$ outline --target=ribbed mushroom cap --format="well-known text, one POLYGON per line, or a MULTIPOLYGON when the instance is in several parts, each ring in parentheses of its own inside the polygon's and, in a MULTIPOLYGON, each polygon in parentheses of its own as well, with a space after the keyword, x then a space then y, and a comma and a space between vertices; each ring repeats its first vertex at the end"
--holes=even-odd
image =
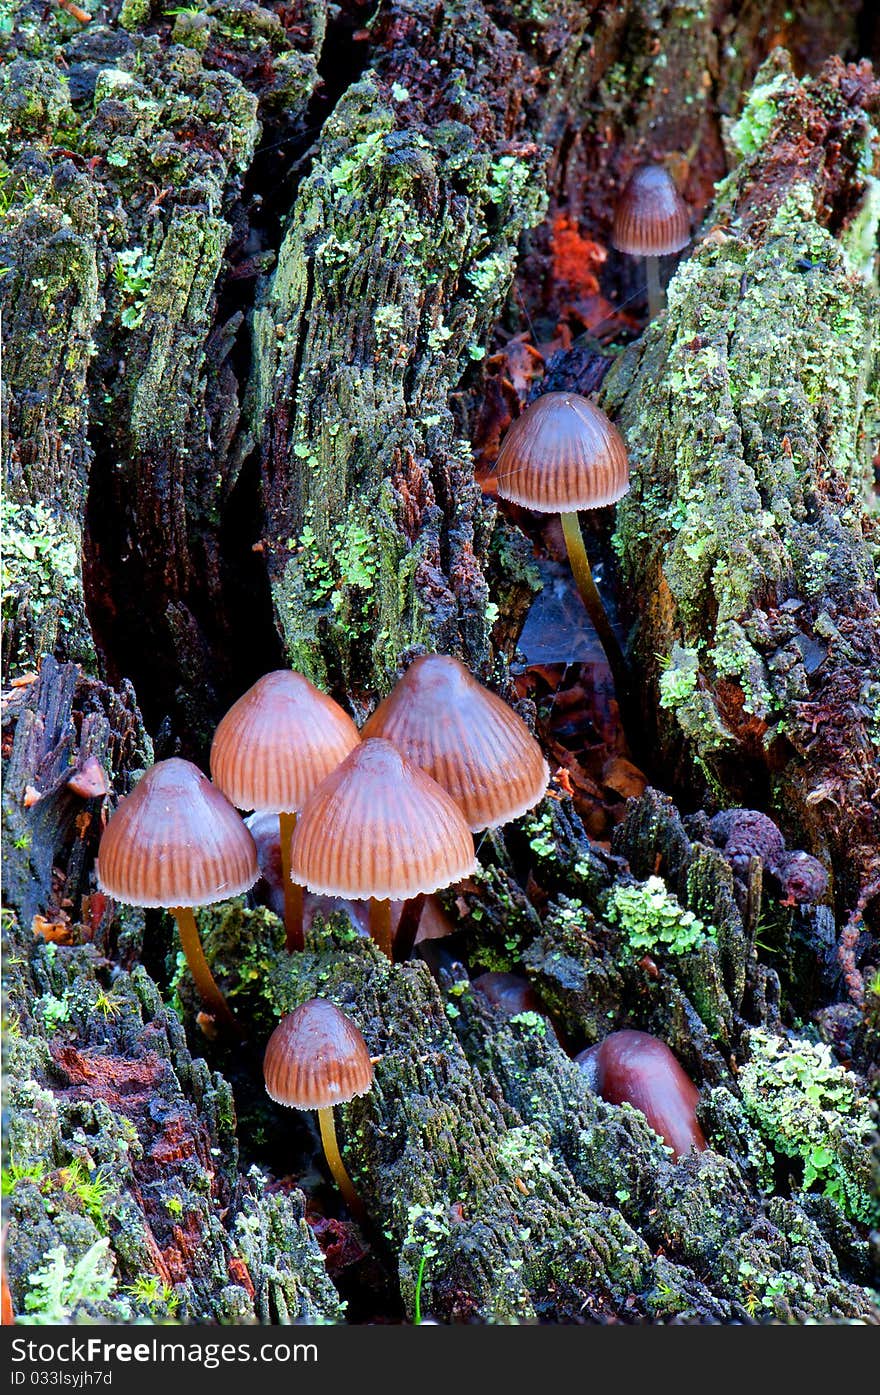
POLYGON ((230 708, 216 729, 210 755, 211 778, 238 808, 268 813, 298 812, 314 788, 342 761, 359 740, 358 728, 341 707, 297 672, 282 670, 265 674, 230 708))
POLYGON ((373 738, 361 742, 342 763, 313 793, 299 816, 291 845, 291 872, 293 880, 318 893, 355 899, 403 899, 442 888, 469 875, 475 868, 473 837, 461 812, 449 795, 422 771, 404 759, 389 741, 373 738))
POLYGON ((612 243, 619 251, 638 256, 660 256, 680 251, 690 240, 690 212, 670 176, 662 166, 648 165, 635 170, 620 196, 616 211, 612 235, 612 243))
POLYGON ((380 705, 363 728, 363 737, 385 737, 410 761, 431 776, 456 801, 472 831, 499 826, 525 813, 544 796, 550 773, 539 746, 520 717, 495 694, 482 686, 461 662, 449 656, 433 655, 417 658, 389 696, 380 705))
POLYGON ((254 840, 233 806, 196 766, 185 760, 174 758, 156 764, 143 777, 131 794, 122 800, 103 832, 99 849, 97 873, 100 888, 119 902, 146 907, 193 907, 224 900, 251 888, 260 873, 254 840))
POLYGON ((555 513, 602 507, 618 501, 629 489, 629 464, 624 440, 609 418, 586 398, 574 393, 546 393, 535 400, 509 427, 495 465, 499 496, 539 512, 555 513))
POLYGON ((373 1066, 363 1035, 353 1021, 327 1000, 315 998, 308 1001, 283 1018, 270 1037, 264 1056, 264 1074, 267 1093, 276 1103, 304 1110, 328 1108, 369 1092, 373 1082, 373 1066))

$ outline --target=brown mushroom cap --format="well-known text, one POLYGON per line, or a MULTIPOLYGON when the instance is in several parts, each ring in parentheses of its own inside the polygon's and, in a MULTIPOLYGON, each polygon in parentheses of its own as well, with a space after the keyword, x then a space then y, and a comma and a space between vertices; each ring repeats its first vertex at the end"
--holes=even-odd
POLYGON ((147 907, 194 907, 226 899, 247 890, 257 879, 259 872, 255 842, 233 806, 196 766, 185 760, 175 758, 160 762, 148 770, 131 794, 122 800, 104 830, 99 849, 97 873, 100 889, 122 903, 147 907))
POLYGON ((359 740, 358 728, 341 707, 297 672, 282 670, 265 674, 230 708, 216 729, 210 755, 211 779, 238 808, 268 813, 298 812, 319 782, 344 759, 359 740))
POLYGON ((585 1073, 590 1084, 607 1102, 614 1104, 628 1103, 643 1113, 654 1130, 672 1150, 676 1158, 686 1155, 693 1148, 701 1152, 708 1146, 696 1117, 699 1092, 667 1045, 662 1040, 640 1031, 625 1029, 611 1034, 600 1043, 578 1054, 574 1059, 585 1073))
POLYGON ((315 998, 304 1003, 282 1019, 271 1035, 264 1055, 264 1074, 267 1093, 276 1103, 304 1110, 328 1108, 369 1092, 373 1081, 373 1066, 363 1035, 353 1021, 327 1000, 315 998))
POLYGON ((311 795, 298 819, 291 845, 291 872, 293 880, 318 893, 355 899, 403 899, 442 888, 469 875, 475 868, 473 837, 456 803, 430 777, 409 762, 386 740, 374 738, 362 741, 311 795))
POLYGON ((577 393, 546 393, 535 400, 509 427, 495 465, 499 496, 539 512, 560 513, 603 507, 619 500, 629 489, 629 465, 624 439, 603 411, 577 393))
POLYGON ((525 813, 543 797, 549 780, 549 769, 538 744, 521 718, 501 699, 478 682, 463 664, 450 656, 433 655, 417 658, 389 696, 380 704, 363 728, 362 737, 385 737, 409 760, 433 778, 455 800, 473 832, 499 826, 525 813))
POLYGON ((666 169, 658 165, 647 165, 638 169, 632 174, 621 195, 617 206, 611 240, 617 250, 633 255, 655 257, 680 251, 690 240, 690 212, 666 169))

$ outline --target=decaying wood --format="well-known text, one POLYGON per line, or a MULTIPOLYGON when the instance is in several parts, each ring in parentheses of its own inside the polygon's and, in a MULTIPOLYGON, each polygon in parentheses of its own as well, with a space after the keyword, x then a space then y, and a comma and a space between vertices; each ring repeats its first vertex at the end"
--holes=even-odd
POLYGON ((136 2, 94 6, 90 24, 23 0, 0 83, 4 144, 4 465, 12 580, 3 586, 5 673, 3 839, 10 1000, 12 1298, 22 1313, 33 1275, 59 1247, 68 1269, 95 1248, 109 1291, 73 1304, 73 1320, 343 1321, 344 1307, 312 1235, 344 1222, 315 1215, 283 1170, 305 1171, 309 1125, 269 1106, 260 1084, 260 1048, 280 1013, 318 991, 353 1013, 378 1060, 374 1092, 341 1111, 340 1139, 369 1216, 364 1236, 396 1306, 444 1321, 876 1321, 866 1221, 876 1189, 861 1115, 835 1134, 848 1213, 803 1181, 803 1166, 755 1124, 738 1082, 756 1031, 779 1039, 801 1021, 866 1074, 880 1039, 873 990, 878 798, 876 526, 866 510, 878 300, 866 277, 875 86, 869 70, 836 62, 800 82, 779 54, 761 72, 737 127, 743 92, 776 41, 803 65, 852 43, 857 17, 849 4, 609 4, 383 0, 371 16, 357 4, 201 5, 163 17, 136 2), (555 355, 547 386, 597 390, 628 435, 635 485, 617 520, 618 583, 661 775, 689 803, 754 803, 834 866, 833 906, 780 907, 754 866, 742 884, 711 842, 708 821, 650 790, 632 805, 609 850, 592 845, 562 789, 513 829, 481 840, 481 873, 447 898, 456 937, 392 967, 339 920, 312 925, 308 954, 290 959, 276 917, 240 902, 200 915, 209 954, 250 1033, 244 1049, 203 1036, 190 986, 161 915, 121 913, 96 892, 94 858, 103 818, 156 752, 203 756, 216 717, 260 671, 290 661, 365 712, 419 646, 459 653, 482 675, 504 672, 532 584, 527 549, 473 482, 470 427, 482 464, 543 367, 537 348, 560 321, 600 330, 611 296, 637 293, 640 270, 606 251, 614 196, 638 160, 666 158, 705 228, 671 286, 668 313, 609 368, 592 341, 555 355), (601 1103, 537 1014, 505 1021, 469 987, 467 968, 524 971, 570 1051, 632 1024, 663 1036, 699 1085, 708 1152, 675 1165, 640 1114, 601 1103), (610 897, 653 877, 713 931, 690 953, 630 954, 610 897), (237 1150, 273 1144, 273 1189, 237 1150), (480 368, 483 353, 518 366, 516 385, 480 368))
POLYGON ((875 390, 880 302, 865 274, 874 247, 864 225, 873 226, 863 155, 879 93, 869 70, 831 62, 816 79, 798 83, 782 55, 762 70, 737 135, 746 150, 756 141, 748 122, 764 120, 764 136, 723 187, 706 233, 671 287, 669 310, 604 381, 604 399, 627 433, 634 465, 632 492, 620 509, 617 536, 624 583, 638 617, 633 648, 645 683, 645 712, 670 760, 685 751, 684 778, 700 780, 700 770, 733 802, 768 804, 799 839, 834 862, 839 908, 851 907, 880 870, 880 733, 876 721, 876 676, 880 671, 880 611, 875 564, 876 518, 865 507, 877 426, 875 390))

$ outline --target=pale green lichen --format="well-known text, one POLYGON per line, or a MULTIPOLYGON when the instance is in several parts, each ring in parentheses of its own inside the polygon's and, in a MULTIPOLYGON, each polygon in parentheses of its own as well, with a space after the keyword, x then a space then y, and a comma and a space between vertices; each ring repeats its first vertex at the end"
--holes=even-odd
MULTIPOLYGON (((660 700, 707 768, 735 739, 728 727, 730 703, 719 709, 715 684, 722 680, 742 688, 742 710, 768 723, 765 741, 773 741, 788 694, 785 675, 769 672, 746 620, 770 586, 814 598, 871 585, 869 553, 856 551, 840 528, 818 527, 804 505, 804 488, 832 470, 849 479, 857 491, 870 474, 871 388, 879 308, 873 289, 853 278, 838 242, 814 220, 814 191, 799 183, 776 212, 768 241, 752 247, 734 237, 704 245, 672 278, 666 322, 651 331, 646 352, 662 352, 662 371, 626 399, 620 419, 630 445, 635 487, 619 507, 615 542, 627 583, 638 589, 661 568, 674 605, 675 627, 658 659, 660 700)), ((606 380, 606 397, 613 411, 619 384, 627 388, 625 358, 606 380)), ((844 500, 835 512, 844 529, 857 528, 860 510, 844 500)))
POLYGON ((871 1194, 869 1141, 874 1131, 868 1100, 861 1092, 857 1078, 834 1062, 830 1046, 796 1038, 787 1038, 756 1029, 748 1034, 749 1059, 738 1077, 744 1109, 774 1152, 800 1163, 803 1171, 797 1183, 802 1191, 819 1189, 851 1219, 875 1225, 880 1221, 880 1204, 871 1194))
MULTIPOLYGON (((510 288, 519 233, 539 219, 543 204, 536 163, 490 147, 462 121, 440 121, 423 132, 410 129, 400 105, 371 74, 349 90, 324 126, 312 171, 302 183, 267 296, 255 315, 254 434, 262 435, 282 396, 289 406, 276 450, 298 457, 291 487, 280 484, 272 507, 288 519, 284 536, 268 547, 274 604, 289 660, 311 676, 385 690, 394 680, 402 649, 448 646, 450 625, 456 625, 476 663, 488 647, 488 589, 480 573, 491 525, 474 485, 468 444, 457 436, 448 401, 510 288), (348 579, 343 556, 364 551, 351 526, 371 532, 372 574, 348 579), (436 504, 433 496, 451 489, 455 499, 436 504), (339 517, 346 537, 333 535, 339 517)), ((464 103, 470 100, 466 74, 452 76, 464 103)))
POLYGON ((763 144, 770 132, 778 114, 778 108, 775 99, 790 80, 788 73, 780 72, 767 82, 755 85, 750 92, 740 117, 730 126, 730 137, 741 155, 748 156, 756 152, 763 144))
POLYGON ((53 651, 59 630, 63 633, 72 630, 73 615, 81 596, 81 577, 78 539, 67 525, 54 516, 45 504, 24 505, 7 496, 2 501, 3 558, 2 563, 2 610, 4 626, 15 620, 19 625, 18 650, 10 658, 17 665, 31 660, 34 655, 53 651), (21 611, 27 609, 27 626, 21 626, 21 611))
POLYGON ((620 928, 626 946, 633 953, 664 951, 676 957, 698 949, 709 939, 718 937, 715 927, 704 923, 692 912, 684 908, 659 877, 653 876, 640 884, 617 883, 610 892, 604 915, 611 924, 620 928))
MULTIPOLYGON (((24 1322, 36 1325, 55 1325, 69 1323, 78 1313, 81 1321, 91 1305, 105 1302, 115 1292, 116 1284, 108 1238, 98 1239, 77 1261, 73 1262, 64 1246, 57 1246, 47 1253, 45 1263, 29 1277, 30 1289, 25 1298, 24 1322)), ((121 1319, 131 1315, 124 1303, 116 1316, 121 1319)))

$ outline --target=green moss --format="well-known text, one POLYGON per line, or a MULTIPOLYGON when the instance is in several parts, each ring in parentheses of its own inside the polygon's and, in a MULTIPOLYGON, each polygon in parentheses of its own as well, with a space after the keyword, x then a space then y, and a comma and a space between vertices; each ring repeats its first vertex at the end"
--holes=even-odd
POLYGON ((157 1322, 175 1318, 179 1304, 179 1299, 171 1286, 166 1283, 156 1275, 145 1275, 139 1277, 126 1291, 141 1305, 145 1306, 152 1321, 157 1322))
POLYGON ((123 0, 118 17, 120 25, 125 29, 135 31, 150 19, 151 12, 151 0, 123 0))
POLYGON ((780 1037, 756 1028, 748 1034, 749 1059, 738 1078, 745 1110, 769 1146, 778 1154, 799 1162, 803 1170, 798 1184, 803 1192, 818 1188, 852 1219, 875 1225, 880 1221, 880 1204, 871 1193, 869 1141, 874 1131, 867 1098, 861 1095, 857 1078, 834 1063, 830 1046, 800 1039, 780 1037))

